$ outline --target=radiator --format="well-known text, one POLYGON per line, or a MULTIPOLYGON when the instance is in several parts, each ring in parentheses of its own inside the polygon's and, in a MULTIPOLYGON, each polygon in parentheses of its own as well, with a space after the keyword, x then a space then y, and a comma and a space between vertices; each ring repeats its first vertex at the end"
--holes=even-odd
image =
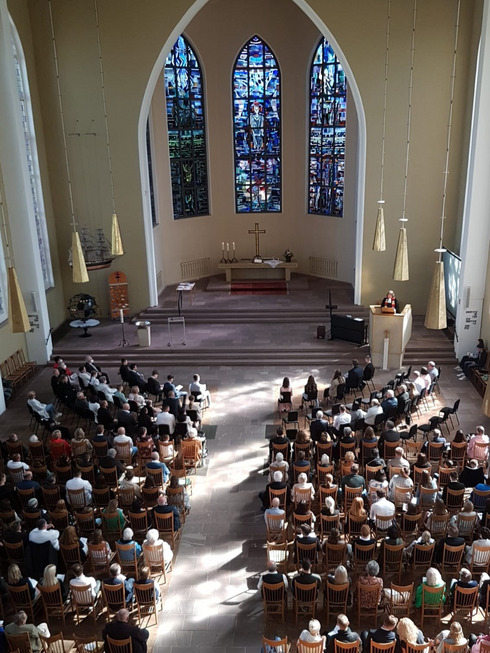
POLYGON ((337 272, 338 262, 335 260, 330 260, 323 258, 309 256, 309 274, 317 276, 327 278, 337 278, 337 272))
POLYGON ((181 280, 198 279, 210 275, 210 258, 204 258, 191 261, 181 262, 181 280))

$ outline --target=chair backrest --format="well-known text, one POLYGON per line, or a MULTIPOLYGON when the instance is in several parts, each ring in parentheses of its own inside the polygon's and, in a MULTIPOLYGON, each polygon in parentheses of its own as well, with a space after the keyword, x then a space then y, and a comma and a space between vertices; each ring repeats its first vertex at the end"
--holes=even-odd
POLYGON ((63 633, 61 632, 56 634, 49 637, 40 634, 40 639, 43 646, 43 650, 47 653, 65 653, 65 646, 64 642, 63 633))
POLYGON ((328 607, 328 609, 335 608, 341 613, 345 613, 347 608, 347 603, 350 590, 350 583, 340 584, 335 584, 331 583, 327 580, 325 588, 326 589, 325 596, 328 607))
POLYGON ((384 643, 380 643, 374 642, 371 638, 370 643, 370 653, 393 653, 395 649, 397 643, 395 639, 393 642, 384 643))
POLYGON ((267 552, 267 559, 273 561, 281 572, 284 573, 287 571, 288 555, 288 541, 282 542, 266 542, 267 552))
POLYGON ((472 535, 478 520, 478 517, 475 515, 468 515, 461 511, 457 516, 457 524, 460 536, 467 538, 472 535))
POLYGON ((340 532, 340 514, 334 515, 327 515, 320 513, 320 530, 322 537, 327 537, 330 532, 332 528, 337 528, 340 532))
POLYGON ((131 570, 135 575, 137 572, 137 564, 136 547, 134 542, 127 544, 122 544, 116 541, 115 544, 116 548, 116 552, 119 563, 123 570, 131 570))
POLYGON ((439 471, 439 475, 437 480, 438 482, 438 488, 442 488, 448 485, 450 481, 450 473, 455 470, 454 469, 449 467, 445 467, 441 465, 440 464, 439 471))
POLYGON ((392 582, 391 585, 388 602, 389 612, 394 615, 404 615, 409 616, 412 605, 412 598, 414 586, 413 582, 408 585, 397 585, 392 582))
POLYGON ((112 537, 117 536, 121 537, 122 531, 121 521, 119 512, 110 513, 106 511, 102 511, 100 515, 102 519, 103 530, 106 535, 112 537))
POLYGON ((330 461, 332 458, 333 442, 316 442, 316 460, 320 461, 323 454, 328 454, 330 461))
POLYGON ((465 545, 463 544, 459 546, 451 546, 444 542, 442 560, 442 567, 443 571, 446 567, 452 568, 459 569, 462 559, 464 552, 465 545))
POLYGON ((426 570, 430 566, 432 559, 435 547, 435 542, 427 545, 415 544, 413 551, 413 564, 414 568, 419 567, 425 567, 426 570))
POLYGON ((442 652, 443 653, 467 653, 468 649, 468 644, 460 644, 458 645, 454 644, 450 644, 446 642, 443 641, 442 652))
POLYGON ((108 584, 104 582, 102 584, 102 590, 106 606, 110 612, 116 612, 125 607, 125 588, 123 582, 116 584, 108 584))
POLYGON ((79 606, 94 606, 94 599, 92 593, 92 589, 90 585, 74 585, 70 584, 71 597, 73 602, 79 606))
POLYGON ((105 508, 109 503, 111 499, 111 493, 109 487, 105 488, 97 488, 93 487, 92 494, 95 505, 99 508, 105 508))
POLYGON ((9 591, 11 598, 16 610, 25 610, 28 614, 32 614, 32 604, 29 586, 26 582, 26 584, 18 586, 9 586, 9 591))
POLYGON ((340 565, 344 564, 346 556, 347 551, 347 547, 346 543, 332 544, 325 542, 324 549, 324 562, 328 572, 333 569, 340 565))
POLYGON ((324 647, 324 643, 323 639, 318 642, 309 642, 299 639, 297 645, 297 653, 323 653, 324 647))
POLYGON ((132 506, 135 496, 135 491, 134 486, 127 486, 129 487, 119 488, 118 493, 119 504, 122 509, 127 508, 132 506))
POLYGON ((79 543, 77 543, 70 545, 60 544, 60 548, 64 563, 67 570, 74 564, 81 564, 81 555, 79 543))
POLYGON ((362 568, 371 560, 375 558, 376 548, 376 541, 375 543, 369 545, 363 546, 354 546, 353 551, 354 555, 353 556, 354 562, 357 569, 362 568))
POLYGON ((375 523, 376 533, 377 537, 384 535, 389 527, 393 522, 395 518, 395 512, 391 515, 386 516, 384 515, 375 515, 375 523))
POLYGON ((357 497, 362 497, 363 488, 362 486, 357 488, 352 488, 346 485, 344 488, 344 504, 345 512, 349 511, 352 505, 353 500, 357 497))
POLYGON ((487 459, 488 450, 489 446, 488 443, 476 442, 476 440, 473 444, 474 447, 473 452, 473 458, 481 462, 487 459))
POLYGON ((441 460, 444 449, 444 443, 429 442, 428 447, 428 457, 429 461, 434 461, 438 462, 441 460))
POLYGON ((158 569, 163 571, 165 567, 163 545, 151 545, 143 543, 143 553, 145 562, 150 568, 152 570, 158 569))
POLYGON ((300 540, 296 540, 296 558, 299 564, 301 560, 308 559, 313 565, 316 563, 317 555, 317 546, 315 542, 310 544, 303 544, 300 540))
POLYGON ((54 526, 58 530, 61 532, 67 527, 69 526, 69 514, 67 510, 62 511, 49 511, 49 515, 50 521, 54 526))
POLYGON ((148 530, 148 514, 145 509, 144 512, 140 513, 128 512, 128 518, 129 518, 132 530, 136 533, 146 533, 148 530))
POLYGON ((384 442, 384 460, 387 461, 394 458, 395 456, 395 449, 399 447, 400 447, 400 440, 396 441, 398 442, 384 442))
POLYGON ((402 561, 403 552, 406 545, 403 543, 399 545, 390 545, 385 542, 383 544, 384 552, 383 562, 387 566, 392 566, 401 565, 402 561))
POLYGON ((134 588, 135 598, 138 606, 153 606, 153 608, 156 612, 156 594, 154 584, 150 583, 146 583, 142 584, 134 583, 133 588, 134 588))
POLYGON ((88 511, 90 512, 75 512, 74 514, 78 531, 81 535, 85 535, 93 533, 96 527, 95 518, 95 514, 93 510, 88 511))
POLYGON ((379 466, 372 467, 370 466, 366 466, 364 471, 366 480, 369 485, 370 481, 374 479, 378 471, 382 470, 383 466, 381 465, 379 466))
POLYGON ((294 594, 295 600, 299 603, 312 603, 316 601, 318 594, 318 587, 316 582, 306 584, 296 581, 294 585, 294 594))
POLYGON ((450 449, 450 456, 452 460, 460 464, 460 469, 463 467, 467 449, 467 442, 451 442, 450 449))
POLYGON ((437 497, 438 492, 438 488, 433 489, 420 486, 420 495, 419 499, 421 505, 425 507, 434 504, 437 497))
POLYGON ((20 653, 32 653, 29 634, 27 633, 23 633, 16 635, 5 633, 9 647, 11 652, 17 651, 20 653))
POLYGON ((471 588, 463 588, 456 585, 454 595, 454 603, 453 610, 455 613, 460 611, 465 612, 471 612, 474 610, 478 596, 479 589, 478 586, 471 588))
POLYGON ((328 488, 324 486, 320 485, 319 488, 319 492, 318 496, 320 505, 323 506, 325 502, 325 498, 328 496, 333 499, 335 503, 337 503, 337 499, 338 485, 334 485, 333 487, 328 488))
POLYGON ((295 492, 294 501, 295 505, 303 501, 305 501, 309 508, 311 506, 312 496, 312 488, 308 487, 309 488, 295 488, 295 492))
POLYGON ((490 561, 490 548, 483 546, 476 540, 472 545, 472 565, 471 570, 473 573, 473 569, 483 570, 487 571, 490 561))
POLYGON ((411 535, 417 531, 423 515, 423 511, 415 515, 409 515, 405 513, 402 514, 402 518, 401 525, 402 533, 406 536, 411 535))
POLYGON ((279 489, 273 489, 269 487, 269 500, 271 504, 274 497, 275 498, 279 498, 280 504, 280 509, 285 509, 287 498, 287 488, 279 489))
POLYGON ((114 639, 108 636, 107 635, 106 640, 108 647, 108 653, 132 653, 132 638, 130 637, 126 639, 114 639))
POLYGON ((358 653, 360 649, 360 642, 356 641, 351 643, 349 642, 344 642, 334 639, 334 653, 358 653))
POLYGON ((368 515, 360 516, 356 516, 349 514, 348 517, 349 535, 351 539, 356 536, 360 536, 360 531, 362 526, 367 523, 368 515))
POLYGON ((17 489, 18 496, 23 506, 27 506, 28 501, 32 498, 35 498, 35 491, 32 487, 28 489, 17 489))
POLYGON ((160 534, 168 535, 169 534, 173 536, 175 531, 174 520, 174 515, 173 511, 166 513, 159 513, 154 511, 153 514, 154 524, 155 528, 159 530, 160 534))
POLYGON ((394 485, 394 501, 396 508, 410 501, 412 496, 413 488, 401 487, 394 485))
POLYGON ((270 603, 280 603, 284 602, 286 594, 285 586, 283 582, 275 583, 271 583, 263 582, 262 588, 263 596, 264 601, 270 603))
POLYGON ((425 606, 432 610, 438 607, 441 608, 443 603, 445 592, 445 583, 439 587, 435 587, 429 586, 424 583, 422 586, 422 609, 424 612, 425 606))
POLYGON ((88 552, 93 566, 96 571, 102 568, 107 568, 111 560, 111 555, 110 555, 105 542, 98 544, 88 544, 88 552))
MULTIPOLYGON (((463 504, 464 499, 465 489, 458 490, 454 490, 450 488, 447 488, 446 493, 446 506, 449 511, 456 511, 460 510, 463 504)), ((485 496, 488 496, 487 492, 485 496)), ((476 506, 475 504, 475 509, 477 509, 476 506)))
POLYGON ((84 488, 74 490, 70 489, 66 489, 68 501, 73 509, 80 508, 84 508, 86 505, 86 497, 84 488))
POLYGON ((287 637, 281 639, 277 639, 273 640, 263 637, 262 640, 263 641, 262 648, 264 652, 274 649, 278 653, 289 653, 290 648, 287 637))
POLYGON ((37 588, 40 591, 42 600, 45 606, 48 610, 48 613, 50 608, 58 608, 62 609, 63 605, 63 600, 61 592, 61 587, 59 583, 57 585, 46 587, 41 584, 38 584, 37 588))

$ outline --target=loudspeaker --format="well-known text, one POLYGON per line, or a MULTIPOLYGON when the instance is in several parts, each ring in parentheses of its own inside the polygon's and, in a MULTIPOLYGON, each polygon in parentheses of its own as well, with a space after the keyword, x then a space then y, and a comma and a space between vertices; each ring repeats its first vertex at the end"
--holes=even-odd
POLYGON ((317 338, 320 339, 325 339, 326 333, 326 327, 323 325, 319 325, 317 328, 317 338))

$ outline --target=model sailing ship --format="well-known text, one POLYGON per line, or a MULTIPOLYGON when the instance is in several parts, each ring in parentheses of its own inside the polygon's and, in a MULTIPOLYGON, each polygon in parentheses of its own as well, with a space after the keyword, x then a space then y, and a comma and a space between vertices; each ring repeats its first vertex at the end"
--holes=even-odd
MULTIPOLYGON (((84 257, 87 270, 91 271, 108 268, 116 257, 111 252, 111 245, 105 236, 102 228, 96 228, 96 232, 95 236, 91 235, 87 227, 80 228, 80 241, 84 257)), ((70 248, 69 253, 69 265, 72 266, 72 252, 70 248)))

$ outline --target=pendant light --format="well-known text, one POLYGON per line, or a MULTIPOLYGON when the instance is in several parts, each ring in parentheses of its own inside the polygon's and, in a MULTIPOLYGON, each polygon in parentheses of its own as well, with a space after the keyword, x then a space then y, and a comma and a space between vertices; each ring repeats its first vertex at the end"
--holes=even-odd
POLYGON ((69 162, 66 135, 61 89, 58 60, 51 1, 49 0, 48 4, 49 8, 50 21, 55 68, 57 84, 58 97, 64 152, 71 216, 71 225, 73 230, 71 248, 72 270, 72 279, 74 283, 87 283, 89 279, 79 235, 76 226, 73 197, 72 186, 69 162))
POLYGON ((407 135, 403 200, 402 216, 399 220, 401 223, 394 265, 393 279, 397 281, 409 281, 409 267, 408 242, 406 224, 408 220, 406 216, 407 186, 408 180, 409 161, 411 126, 414 60, 415 50, 416 19, 417 15, 417 0, 414 0, 413 7, 412 40, 411 38, 411 55, 409 81, 408 114, 407 121, 407 135))
POLYGON ((116 210, 114 184, 112 170, 112 163, 109 134, 106 100, 102 55, 100 38, 99 23, 97 0, 94 0, 94 7, 96 27, 100 74, 105 125, 108 162, 111 188, 112 208, 111 246, 111 254, 114 256, 119 256, 124 254, 123 244, 122 242, 116 210))
POLYGON ((385 221, 384 220, 384 207, 385 201, 383 200, 384 178, 385 145, 386 125, 387 93, 389 58, 390 24, 391 4, 391 0, 388 0, 387 7, 386 36, 385 63, 384 95, 383 104, 382 135, 381 158, 380 198, 378 201, 378 206, 375 233, 372 247, 373 251, 386 251, 385 221))
POLYGON ((446 152, 443 187, 439 247, 434 250, 438 255, 438 259, 436 262, 429 296, 424 324, 427 329, 443 329, 447 328, 445 285, 443 253, 447 250, 443 247, 444 229, 446 214, 447 185, 449 170, 449 160, 451 140, 452 122, 456 73, 457 52, 459 31, 461 0, 457 0, 457 4, 455 28, 455 37, 453 53, 449 110, 447 131, 446 152))

